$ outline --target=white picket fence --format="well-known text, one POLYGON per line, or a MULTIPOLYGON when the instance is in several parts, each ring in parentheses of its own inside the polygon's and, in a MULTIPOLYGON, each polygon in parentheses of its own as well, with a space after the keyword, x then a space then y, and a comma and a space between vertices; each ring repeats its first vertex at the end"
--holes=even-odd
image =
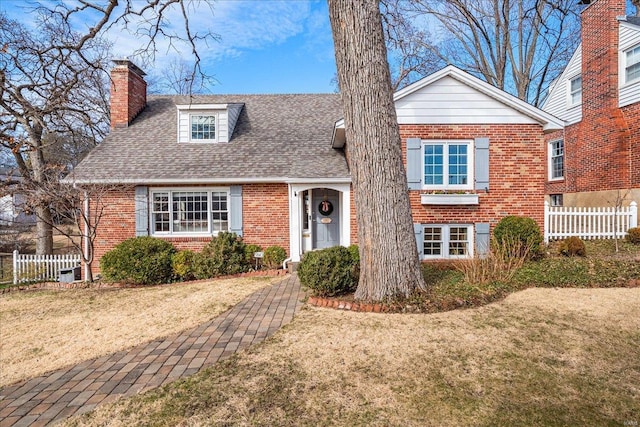
POLYGON ((617 208, 611 207, 594 207, 590 208, 580 207, 552 207, 545 200, 544 211, 544 238, 547 243, 552 240, 575 236, 585 239, 603 239, 622 238, 627 234, 627 230, 638 226, 638 207, 635 201, 631 202, 630 206, 617 208))
POLYGON ((13 253, 13 284, 29 282, 58 281, 60 270, 70 269, 81 265, 81 256, 78 254, 54 255, 43 255, 21 254, 16 250, 13 253))

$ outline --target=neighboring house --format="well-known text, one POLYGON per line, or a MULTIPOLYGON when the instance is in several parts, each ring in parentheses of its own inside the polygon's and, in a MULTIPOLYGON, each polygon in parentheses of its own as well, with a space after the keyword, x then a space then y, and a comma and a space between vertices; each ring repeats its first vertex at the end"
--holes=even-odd
POLYGON ((542 108, 565 121, 565 130, 547 134, 549 173, 546 191, 553 205, 580 206, 604 206, 614 204, 618 197, 626 196, 623 204, 627 205, 633 200, 640 200, 640 16, 626 16, 626 0, 595 0, 582 11, 582 41, 561 76, 555 81, 542 108))
MULTIPOLYGON (((122 188, 111 191, 96 242, 96 258, 126 238, 149 235, 166 239, 178 248, 199 250, 218 232, 228 230, 242 235, 246 243, 283 246, 294 262, 307 250, 356 243, 356 215, 347 160, 348 146, 345 136, 339 95, 253 95, 155 96, 147 98, 143 72, 129 61, 117 61, 112 73, 112 130, 109 136, 78 165, 67 182, 117 183, 122 188)), ((395 98, 407 168, 413 218, 421 259, 466 258, 487 246, 491 227, 506 215, 526 215, 534 218, 542 227, 545 177, 545 133, 562 129, 562 121, 454 67, 448 67, 396 93, 395 98)))
POLYGON ((7 226, 30 225, 35 224, 36 220, 35 215, 25 213, 24 208, 26 201, 26 197, 17 190, 17 183, 21 181, 21 177, 16 172, 14 168, 0 167, 0 181, 3 185, 0 194, 0 226, 7 226))

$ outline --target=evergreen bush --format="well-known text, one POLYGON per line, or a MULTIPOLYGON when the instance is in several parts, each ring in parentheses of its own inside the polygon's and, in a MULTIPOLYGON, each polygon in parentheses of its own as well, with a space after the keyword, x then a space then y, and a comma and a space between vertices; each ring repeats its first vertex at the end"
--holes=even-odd
POLYGON ((353 258, 349 249, 341 246, 337 246, 326 249, 308 252, 304 254, 298 267, 298 274, 301 284, 309 288, 314 295, 319 296, 334 296, 354 291, 357 285, 352 274, 353 258))
POLYGON ((142 285, 149 285, 169 282, 173 276, 172 261, 172 255, 177 251, 171 244, 163 240, 150 237, 136 237, 124 241, 105 254, 100 261, 101 272, 107 281, 125 282, 142 285))
POLYGON ((250 266, 246 261, 245 246, 241 238, 234 233, 224 232, 220 232, 217 237, 213 237, 211 241, 204 247, 202 251, 195 256, 194 263, 194 274, 197 279, 205 279, 225 275, 241 273, 249 270, 250 266))
POLYGON ((537 224, 532 218, 521 216, 506 216, 500 220, 494 229, 493 234, 497 244, 502 247, 510 247, 513 251, 513 256, 523 256, 526 251, 527 258, 532 259, 540 258, 543 253, 543 236, 537 224))
POLYGON ((181 250, 172 255, 172 268, 174 277, 180 280, 186 281, 195 279, 194 268, 194 262, 196 254, 190 250, 181 250))
POLYGON ((265 266, 270 269, 276 269, 280 267, 287 256, 285 249, 279 246, 270 246, 265 249, 264 253, 264 257, 263 261, 265 266))

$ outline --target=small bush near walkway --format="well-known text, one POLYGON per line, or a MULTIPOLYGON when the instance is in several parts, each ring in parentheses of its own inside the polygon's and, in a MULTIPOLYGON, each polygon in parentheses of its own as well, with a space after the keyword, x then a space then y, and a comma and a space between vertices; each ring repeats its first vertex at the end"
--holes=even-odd
POLYGON ((220 232, 217 236, 212 238, 211 242, 206 245, 201 252, 196 255, 194 262, 194 274, 197 279, 204 279, 227 275, 236 274, 248 271, 250 268, 245 251, 246 246, 240 237, 234 233, 224 232, 220 232))
POLYGON ((298 267, 298 274, 301 284, 310 289, 315 296, 335 296, 355 291, 357 284, 357 280, 354 280, 353 270, 354 260, 349 249, 342 246, 337 246, 329 248, 305 253, 298 267))

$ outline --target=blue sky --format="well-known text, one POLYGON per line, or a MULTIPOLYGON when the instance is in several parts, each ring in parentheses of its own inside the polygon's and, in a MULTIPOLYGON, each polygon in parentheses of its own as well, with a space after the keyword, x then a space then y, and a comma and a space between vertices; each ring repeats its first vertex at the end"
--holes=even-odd
MULTIPOLYGON (((303 0, 218 0, 213 5, 213 17, 209 6, 201 4, 190 9, 190 23, 195 30, 209 29, 220 36, 219 40, 200 47, 200 53, 207 71, 215 77, 219 83, 211 88, 213 93, 311 93, 334 92, 334 86, 331 81, 335 73, 335 62, 333 54, 333 45, 326 2, 303 0)), ((114 53, 117 58, 130 57, 135 50, 141 47, 141 39, 121 28, 116 28, 107 35, 114 43, 114 53)), ((0 8, 26 25, 33 24, 35 17, 23 8, 29 4, 23 0, 0 0, 0 8)), ((155 69, 159 70, 173 59, 181 57, 179 53, 161 41, 154 66, 146 65, 142 67, 149 74, 153 74, 155 69)), ((77 22, 78 26, 90 26, 91 22, 77 22)), ((190 61, 189 55, 185 54, 183 58, 190 61)), ((176 16, 175 25, 179 26, 179 20, 176 16)))

